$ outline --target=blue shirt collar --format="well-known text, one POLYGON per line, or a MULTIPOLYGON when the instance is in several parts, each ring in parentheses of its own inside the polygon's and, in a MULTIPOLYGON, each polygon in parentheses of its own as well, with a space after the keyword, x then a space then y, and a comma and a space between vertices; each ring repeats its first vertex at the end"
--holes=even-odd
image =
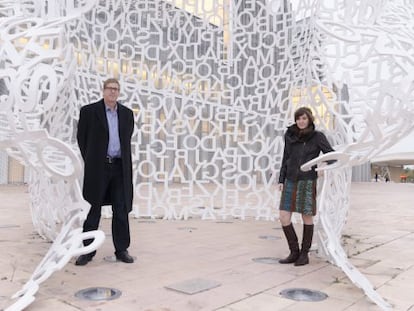
MULTIPOLYGON (((112 111, 110 107, 104 102, 106 112, 107 111, 112 111)), ((118 109, 118 101, 115 106, 115 109, 113 110, 117 111, 118 109)))

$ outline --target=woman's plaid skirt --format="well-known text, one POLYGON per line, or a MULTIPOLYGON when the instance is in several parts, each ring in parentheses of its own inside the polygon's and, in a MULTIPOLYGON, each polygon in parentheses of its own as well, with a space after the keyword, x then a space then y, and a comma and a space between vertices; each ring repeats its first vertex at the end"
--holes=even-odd
POLYGON ((283 189, 281 197, 279 209, 284 211, 302 213, 300 214, 316 216, 316 192, 317 180, 299 180, 295 182, 294 181, 286 180, 283 189))

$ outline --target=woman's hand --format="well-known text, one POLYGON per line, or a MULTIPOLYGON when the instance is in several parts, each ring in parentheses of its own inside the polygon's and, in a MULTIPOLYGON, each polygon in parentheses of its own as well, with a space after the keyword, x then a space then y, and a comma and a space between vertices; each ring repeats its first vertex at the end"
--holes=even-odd
POLYGON ((278 186, 279 191, 283 191, 284 184, 283 183, 279 183, 278 186))

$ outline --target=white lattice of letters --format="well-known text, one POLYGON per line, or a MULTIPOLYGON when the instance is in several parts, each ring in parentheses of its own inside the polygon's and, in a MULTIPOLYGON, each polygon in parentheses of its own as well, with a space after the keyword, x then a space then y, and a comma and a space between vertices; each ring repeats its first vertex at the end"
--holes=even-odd
POLYGON ((0 147, 33 171, 30 183, 33 223, 40 234, 55 241, 51 249, 21 292, 23 296, 8 310, 20 310, 32 301, 39 284, 74 256, 97 248, 104 238, 101 231, 90 233, 97 241, 87 249, 81 247, 82 236, 80 226, 89 207, 80 194, 81 166, 74 136, 79 107, 100 98, 103 79, 113 76, 119 78, 122 88, 120 100, 134 111, 136 126, 132 141, 135 191, 133 216, 161 217, 165 219, 248 217, 270 220, 277 218, 278 193, 275 188, 283 147, 283 133, 292 120, 293 110, 302 105, 312 107, 318 127, 325 132, 338 151, 305 164, 304 169, 317 162, 325 172, 319 197, 319 228, 317 233, 320 247, 330 260, 341 267, 354 282, 381 308, 388 309, 389 305, 374 291, 370 283, 348 261, 339 241, 349 204, 350 166, 364 163, 412 130, 413 104, 413 1, 257 1, 253 0, 235 1, 224 0, 210 1, 116 1, 23 1, 13 4, 1 0, 0 99, 0 147), (328 159, 337 160, 333 165, 323 167, 322 162, 328 159))

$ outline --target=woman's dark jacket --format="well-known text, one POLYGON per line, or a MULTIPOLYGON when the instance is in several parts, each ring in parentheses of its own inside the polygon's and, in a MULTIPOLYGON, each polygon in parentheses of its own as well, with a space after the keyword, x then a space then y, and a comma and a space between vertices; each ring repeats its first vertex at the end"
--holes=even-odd
POLYGON ((279 183, 284 183, 286 179, 293 181, 302 180, 313 180, 317 179, 317 173, 314 166, 310 171, 305 172, 300 170, 301 165, 319 156, 320 152, 326 153, 334 150, 329 143, 326 137, 322 132, 316 131, 313 125, 302 131, 300 131, 296 124, 289 127, 285 134, 285 144, 283 157, 279 177, 279 183))

